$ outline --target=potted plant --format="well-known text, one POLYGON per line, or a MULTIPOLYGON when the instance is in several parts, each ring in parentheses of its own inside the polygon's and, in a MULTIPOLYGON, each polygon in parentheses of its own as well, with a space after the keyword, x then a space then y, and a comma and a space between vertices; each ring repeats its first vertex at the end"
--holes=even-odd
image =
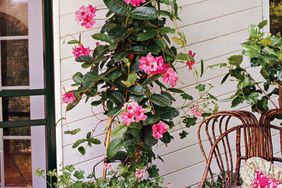
MULTIPOLYGON (((196 63, 193 52, 187 50, 187 43, 185 35, 179 31, 177 25, 179 8, 176 0, 103 0, 108 9, 107 18, 100 32, 93 34, 92 38, 97 41, 95 49, 84 46, 81 37, 67 42, 73 46, 73 52, 76 63, 81 63, 81 68, 89 70, 85 74, 78 72, 73 75, 74 89, 65 93, 62 100, 67 104, 66 109, 71 110, 81 101, 91 101, 91 105, 95 107, 100 106, 104 109, 104 114, 107 118, 107 122, 98 126, 105 126, 106 137, 105 142, 105 153, 102 178, 96 178, 95 169, 98 164, 93 164, 94 172, 89 177, 89 181, 84 182, 84 173, 70 166, 64 168, 61 176, 59 176, 57 186, 62 187, 72 185, 82 185, 96 187, 157 187, 161 187, 162 179, 158 174, 158 168, 153 164, 153 160, 162 158, 153 151, 154 146, 159 142, 169 144, 173 138, 168 131, 176 125, 174 119, 179 116, 181 109, 183 122, 187 127, 195 125, 197 120, 208 115, 217 109, 216 98, 209 93, 211 86, 207 87, 201 83, 196 86, 199 95, 197 99, 183 90, 176 88, 178 79, 177 64, 187 65, 189 74, 195 74, 196 81, 204 74, 204 65, 202 60, 200 72, 193 67, 196 63), (185 102, 183 106, 177 108, 174 103, 178 94, 185 102), (175 27, 168 27, 166 23, 169 18, 175 27), (118 166, 112 169, 112 164, 118 166), (71 179, 72 174, 76 180, 71 179), (173 46, 172 42, 178 46, 173 46)), ((80 8, 76 13, 76 21, 87 29, 95 27, 96 7, 89 5, 80 8)), ((90 131, 85 138, 79 139, 74 143, 73 148, 77 148, 81 155, 85 154, 85 143, 89 146, 100 144, 102 142, 93 136, 93 131, 90 131)), ((65 131, 66 134, 77 134, 81 129, 65 131)), ((181 138, 186 137, 187 133, 184 129, 180 134, 181 138)), ((44 172, 38 169, 37 174, 43 178, 44 172)), ((57 173, 49 172, 49 177, 57 177, 57 173)))

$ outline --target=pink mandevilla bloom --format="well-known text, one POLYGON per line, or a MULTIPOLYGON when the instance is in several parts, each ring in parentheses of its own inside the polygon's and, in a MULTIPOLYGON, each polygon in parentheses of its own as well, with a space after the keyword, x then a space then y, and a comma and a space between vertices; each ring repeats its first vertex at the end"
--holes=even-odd
POLYGON ((204 113, 204 110, 202 109, 200 109, 199 105, 194 105, 194 106, 191 110, 191 112, 195 117, 200 118, 201 118, 203 113, 204 113))
POLYGON ((126 106, 126 112, 123 112, 121 115, 122 120, 125 125, 130 125, 131 123, 143 121, 147 119, 147 116, 144 114, 146 110, 141 107, 143 106, 138 105, 138 103, 134 101, 130 101, 126 106))
POLYGON ((158 74, 162 74, 171 66, 168 64, 164 63, 164 60, 162 56, 154 57, 150 54, 149 54, 145 57, 141 57, 139 61, 140 62, 139 66, 140 70, 142 70, 150 76, 153 75, 158 74))
POLYGON ((62 101, 66 104, 73 103, 76 99, 76 98, 73 91, 71 91, 64 93, 64 94, 62 98, 62 101))
MULTIPOLYGON (((187 61, 186 64, 189 68, 191 71, 196 62, 194 61, 187 61)), ((188 53, 188 55, 192 57, 193 58, 194 58, 196 54, 194 53, 190 50, 188 53)))
POLYGON ((153 135, 155 139, 159 139, 163 137, 163 134, 167 132, 167 126, 164 122, 160 121, 160 122, 152 126, 152 129, 153 135))
POLYGON ((169 68, 163 75, 162 78, 163 76, 163 82, 168 83, 169 83, 171 87, 175 87, 176 85, 177 79, 178 81, 178 76, 176 72, 173 68, 169 68))
POLYGON ((136 169, 135 176, 140 179, 144 177, 146 174, 146 170, 144 169, 136 169))
POLYGON ((96 16, 96 7, 91 6, 93 5, 89 5, 86 7, 87 6, 82 6, 77 10, 75 14, 76 16, 76 21, 82 26, 88 29, 92 27, 95 23, 94 17, 96 16))
POLYGON ((130 4, 135 7, 138 6, 138 7, 142 4, 140 3, 145 3, 145 0, 125 0, 123 1, 127 4, 130 4))
POLYGON ((91 51, 89 47, 87 48, 85 48, 82 44, 80 45, 79 45, 73 48, 73 54, 75 58, 79 58, 81 56, 89 56, 91 51))

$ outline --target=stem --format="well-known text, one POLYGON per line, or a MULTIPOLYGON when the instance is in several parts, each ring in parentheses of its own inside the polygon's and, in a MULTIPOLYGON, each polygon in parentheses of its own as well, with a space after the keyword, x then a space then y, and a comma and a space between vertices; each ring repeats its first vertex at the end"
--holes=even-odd
POLYGON ((110 139, 111 133, 112 123, 114 119, 114 117, 109 117, 108 119, 108 123, 106 132, 105 145, 105 156, 104 160, 103 175, 103 179, 106 179, 107 173, 107 164, 106 166, 108 158, 107 155, 107 150, 110 143, 110 139))

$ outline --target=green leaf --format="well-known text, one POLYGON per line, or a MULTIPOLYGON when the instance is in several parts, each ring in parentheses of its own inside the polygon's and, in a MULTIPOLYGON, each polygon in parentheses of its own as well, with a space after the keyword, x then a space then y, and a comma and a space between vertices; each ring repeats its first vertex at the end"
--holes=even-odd
POLYGON ((241 90, 246 87, 251 85, 251 81, 249 77, 244 77, 244 79, 239 82, 237 86, 237 88, 241 90))
POLYGON ((188 133, 187 132, 183 130, 180 134, 179 132, 180 139, 185 139, 183 138, 187 137, 188 133))
POLYGON ((171 34, 175 33, 175 29, 168 27, 162 27, 164 28, 160 28, 158 31, 162 34, 164 34, 173 33, 171 34))
POLYGON ((175 93, 185 93, 183 90, 175 88, 169 88, 168 90, 175 93))
POLYGON ((116 138, 112 140, 109 145, 107 149, 107 158, 110 160, 111 159, 122 149, 124 142, 123 138, 116 138))
POLYGON ((169 106, 173 105, 172 104, 172 100, 167 96, 162 94, 153 94, 150 98, 149 96, 149 100, 155 104, 162 107, 169 106))
POLYGON ((133 73, 129 74, 129 75, 126 81, 121 81, 126 87, 130 87, 135 84, 135 83, 137 79, 137 74, 136 73, 133 73))
POLYGON ((76 148, 83 143, 86 142, 86 139, 78 139, 72 146, 72 148, 76 148))
POLYGON ((127 131, 128 127, 123 125, 119 125, 115 127, 114 127, 111 134, 112 137, 122 137, 125 132, 127 131))
POLYGON ((113 91, 109 93, 109 97, 111 101, 117 105, 122 105, 124 101, 123 98, 123 96, 120 91, 113 91))
POLYGON ((83 82, 83 74, 79 72, 78 72, 74 74, 72 78, 75 83, 78 84, 82 84, 83 82))
POLYGON ((159 13, 155 8, 151 7, 147 7, 141 6, 143 7, 138 7, 133 10, 130 14, 131 17, 139 20, 149 20, 158 18, 159 14, 159 13))
POLYGON ((225 67, 228 65, 225 63, 218 63, 220 64, 209 65, 207 68, 214 70, 218 69, 219 68, 225 67))
POLYGON ((79 151, 81 155, 85 155, 86 152, 84 147, 82 146, 81 145, 78 149, 78 151, 79 151))
POLYGON ((144 91, 145 91, 143 87, 139 85, 135 85, 137 86, 133 86, 127 89, 131 94, 138 95, 144 95, 144 91))
POLYGON ((99 101, 95 101, 91 102, 91 105, 94 106, 98 106, 103 103, 102 102, 101 100, 97 100, 99 101))
POLYGON ((93 62, 94 58, 93 60, 93 57, 89 56, 81 56, 77 58, 76 59, 77 62, 82 62, 89 63, 89 64, 93 62))
POLYGON ((92 137, 91 137, 87 139, 89 145, 93 144, 97 145, 101 144, 101 141, 99 139, 92 137))
POLYGON ((261 29, 265 27, 266 25, 267 27, 268 21, 266 20, 261 21, 258 25, 259 28, 261 29))
POLYGON ((92 35, 92 38, 98 40, 110 43, 113 43, 114 42, 114 38, 106 34, 102 33, 96 33, 92 35))
POLYGON ((172 119, 176 117, 180 114, 178 110, 176 108, 172 107, 164 107, 166 108, 161 108, 157 109, 157 113, 159 114, 161 119, 172 119))
POLYGON ((132 9, 131 7, 126 4, 123 0, 104 0, 104 2, 108 9, 112 12, 118 15, 127 16, 129 15, 132 9))
POLYGON ((81 131, 81 129, 79 128, 76 129, 63 132, 65 133, 63 134, 75 135, 81 131))
POLYGON ((185 120, 184 118, 183 122, 187 128, 191 128, 189 127, 196 125, 197 119, 196 117, 185 117, 185 120))
POLYGON ((137 41, 146 41, 154 37, 157 33, 155 30, 151 30, 141 33, 140 32, 137 36, 137 41))
POLYGON ((147 55, 149 52, 148 48, 147 48, 143 46, 135 46, 131 49, 134 51, 134 54, 143 55, 147 55))
POLYGON ((245 100, 241 97, 237 97, 233 99, 232 102, 232 106, 231 107, 233 108, 237 106, 245 100))
POLYGON ((70 111, 71 110, 76 106, 79 104, 80 100, 76 99, 76 101, 74 101, 74 102, 67 105, 66 110, 66 111, 70 111))
POLYGON ((202 77, 204 73, 204 62, 205 61, 201 60, 201 70, 200 77, 202 77))
POLYGON ((194 98, 190 95, 186 93, 182 93, 181 96, 184 100, 191 100, 192 102, 193 99, 194 98))
POLYGON ((145 80, 142 85, 144 86, 148 85, 152 83, 162 76, 161 74, 157 74, 155 75, 154 75, 145 80))
POLYGON ((227 73, 222 80, 221 83, 222 84, 226 81, 230 74, 231 73, 227 73))
POLYGON ((124 50, 122 51, 116 52, 113 56, 114 61, 116 62, 120 62, 130 54, 130 51, 124 50))
POLYGON ((81 42, 77 40, 71 40, 67 43, 70 44, 79 44, 81 42))
POLYGON ((180 61, 194 61, 194 58, 193 58, 187 54, 183 53, 179 53, 178 55, 177 53, 176 59, 180 61))
POLYGON ((156 123, 160 120, 160 116, 158 115, 154 116, 150 116, 143 122, 147 125, 152 125, 156 123))
POLYGON ((203 84, 198 84, 195 88, 200 92, 206 91, 205 90, 206 86, 203 84))
POLYGON ((241 55, 234 55, 228 58, 229 64, 234 65, 238 67, 240 66, 240 65, 243 61, 243 56, 241 55))

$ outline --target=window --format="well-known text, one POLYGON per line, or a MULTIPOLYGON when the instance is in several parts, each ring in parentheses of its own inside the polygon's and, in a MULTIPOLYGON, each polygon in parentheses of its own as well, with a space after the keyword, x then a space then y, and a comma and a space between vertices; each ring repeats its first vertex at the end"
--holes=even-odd
POLYGON ((52 42, 51 1, 31 0, 0 0, 0 105, 0 188, 17 187, 38 187, 42 188, 46 187, 46 183, 41 179, 35 176, 34 172, 36 168, 40 167, 47 170, 55 167, 56 165, 54 122, 54 96, 53 81, 52 42))
POLYGON ((276 33, 281 32, 282 34, 282 0, 270 0, 270 27, 271 33, 276 33))

